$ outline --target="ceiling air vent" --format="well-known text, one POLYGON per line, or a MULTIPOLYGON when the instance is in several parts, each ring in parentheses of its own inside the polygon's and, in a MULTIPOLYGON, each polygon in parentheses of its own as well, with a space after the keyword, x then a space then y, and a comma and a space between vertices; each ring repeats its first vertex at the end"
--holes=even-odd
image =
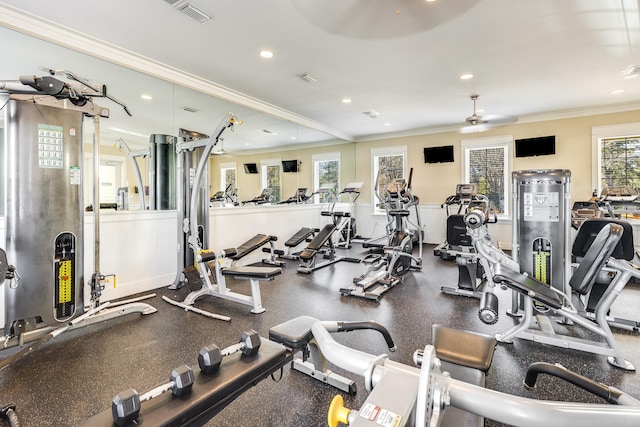
POLYGON ((194 108, 190 107, 183 107, 182 109, 187 112, 194 113, 196 113, 198 110, 194 108))
POLYGON ((215 17, 213 15, 195 6, 187 1, 183 0, 164 0, 178 10, 200 23, 203 23, 211 20, 215 17))
POLYGON ((376 111, 372 110, 368 111, 362 113, 367 116, 373 119, 376 119, 379 115, 380 113, 376 111))
POLYGON ((297 77, 308 83, 313 83, 317 82, 317 78, 314 77, 308 73, 302 73, 297 75, 297 77))

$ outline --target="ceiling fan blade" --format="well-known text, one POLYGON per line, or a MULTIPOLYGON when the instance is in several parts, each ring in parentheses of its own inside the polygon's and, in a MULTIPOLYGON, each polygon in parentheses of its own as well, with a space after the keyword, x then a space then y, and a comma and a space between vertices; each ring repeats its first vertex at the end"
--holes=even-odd
POLYGON ((477 114, 477 105, 478 95, 471 95, 471 99, 473 102, 473 115, 465 119, 465 125, 460 129, 460 133, 474 133, 486 131, 493 127, 516 123, 518 119, 517 117, 508 115, 485 115, 481 116, 477 114))
POLYGON ((466 134, 473 133, 478 133, 483 132, 488 130, 492 127, 490 126, 489 126, 485 123, 481 124, 463 126, 460 130, 460 133, 466 134))
POLYGON ((486 115, 481 117, 482 121, 490 126, 494 126, 510 124, 516 123, 518 119, 517 117, 509 115, 486 115))

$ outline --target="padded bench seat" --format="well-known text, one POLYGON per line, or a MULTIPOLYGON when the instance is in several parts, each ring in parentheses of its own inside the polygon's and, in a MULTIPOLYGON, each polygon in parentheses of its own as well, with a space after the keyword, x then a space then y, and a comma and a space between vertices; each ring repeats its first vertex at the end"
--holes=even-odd
POLYGON ((277 241, 277 237, 261 234, 257 234, 257 235, 243 243, 236 248, 225 249, 224 251, 228 258, 236 261, 242 258, 264 245, 268 243, 273 241, 277 241))
POLYGON ((496 337, 468 331, 449 328, 435 323, 432 327, 432 339, 433 345, 436 351, 436 355, 440 360, 486 372, 490 367, 497 342, 496 337))
POLYGON ((504 283, 511 288, 530 296, 534 299, 553 309, 560 309, 563 305, 563 301, 560 295, 552 290, 548 285, 533 278, 513 270, 499 263, 495 264, 494 279, 495 283, 504 283))
POLYGON ((283 244, 288 247, 296 247, 314 233, 316 232, 316 230, 308 227, 303 227, 283 244))
POLYGON ((336 227, 334 224, 326 224, 315 237, 300 254, 300 259, 306 261, 312 259, 315 255, 324 245, 331 236, 334 231, 336 227))
POLYGON ((319 319, 308 316, 300 316, 270 328, 269 333, 269 339, 276 342, 280 343, 286 347, 292 349, 292 352, 295 353, 300 350, 309 343, 313 336, 311 329, 313 324, 319 319))
MULTIPOLYGON (((238 353, 223 358, 219 371, 214 374, 206 375, 200 372, 198 366, 194 367, 195 379, 191 393, 177 398, 168 392, 146 402, 142 402, 139 416, 135 423, 131 423, 126 426, 165 426, 204 425, 206 421, 212 418, 244 392, 284 366, 291 361, 291 354, 281 345, 262 338, 259 351, 256 356, 248 357, 238 353)), ((112 413, 110 408, 85 421, 81 426, 86 427, 114 426, 112 413)))
POLYGON ((236 267, 226 267, 221 270, 223 276, 230 276, 238 278, 243 278, 261 280, 270 280, 283 272, 280 267, 264 267, 242 266, 238 266, 236 267))

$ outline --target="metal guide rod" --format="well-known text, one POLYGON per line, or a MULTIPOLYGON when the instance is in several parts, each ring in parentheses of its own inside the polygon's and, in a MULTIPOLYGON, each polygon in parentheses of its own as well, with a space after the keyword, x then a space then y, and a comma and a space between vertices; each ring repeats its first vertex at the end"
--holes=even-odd
MULTIPOLYGON (((100 187, 100 162, 99 143, 100 119, 97 114, 94 118, 93 156, 94 163, 93 178, 93 202, 94 224, 94 272, 99 273, 100 269, 100 187)), ((96 282, 93 286, 98 286, 100 279, 98 273, 95 277, 96 282)))

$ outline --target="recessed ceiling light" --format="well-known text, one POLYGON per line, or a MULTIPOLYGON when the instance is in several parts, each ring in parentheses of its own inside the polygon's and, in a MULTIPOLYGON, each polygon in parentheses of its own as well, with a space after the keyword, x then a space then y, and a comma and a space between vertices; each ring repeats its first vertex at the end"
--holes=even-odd
POLYGON ((391 126, 391 123, 387 122, 388 123, 384 123, 384 126, 391 126))
POLYGON ((291 136, 290 138, 291 140, 295 140, 298 139, 294 136, 291 136))
POLYGON ((611 93, 613 95, 617 95, 622 93, 625 91, 622 89, 618 89, 616 90, 612 90, 611 93))
POLYGON ((141 97, 141 99, 147 100, 151 100, 154 98, 151 95, 147 94, 142 94, 141 97))
POLYGON ((342 101, 342 103, 348 104, 352 102, 353 101, 349 98, 343 98, 342 101))
POLYGON ((474 76, 474 75, 470 73, 466 73, 461 75, 460 74, 460 79, 463 80, 468 80, 473 78, 474 76))
POLYGON ((437 0, 426 0, 426 2, 434 2, 437 0))
POLYGON ((274 55, 272 51, 268 50, 261 50, 260 49, 259 54, 262 58, 272 58, 274 55))

